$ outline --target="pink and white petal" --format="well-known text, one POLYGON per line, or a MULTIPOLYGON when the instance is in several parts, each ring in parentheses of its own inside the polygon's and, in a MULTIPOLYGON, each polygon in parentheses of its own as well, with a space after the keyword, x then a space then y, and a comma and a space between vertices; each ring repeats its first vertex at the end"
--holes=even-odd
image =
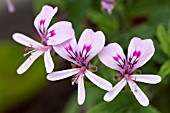
POLYGON ((132 70, 132 72, 136 69, 142 66, 148 61, 150 60, 153 55, 155 51, 154 44, 153 46, 153 41, 150 39, 141 40, 141 39, 136 37, 132 39, 129 45, 128 50, 128 60, 129 62, 129 58, 133 58, 133 56, 135 60, 137 57, 137 61, 134 66, 132 70))
POLYGON ((50 36, 47 42, 48 45, 55 45, 60 44, 68 40, 73 38, 74 36, 75 38, 75 33, 73 27, 72 29, 72 24, 69 22, 65 21, 62 21, 58 22, 51 26, 48 30, 49 36, 50 36))
POLYGON ((76 55, 74 55, 76 51, 77 53, 77 43, 75 37, 73 38, 72 39, 65 42, 61 44, 59 44, 55 46, 53 46, 54 49, 56 53, 65 59, 78 65, 76 61, 70 57, 71 55, 74 56, 76 55))
POLYGON ((102 89, 107 90, 105 91, 110 91, 112 88, 112 84, 106 80, 102 78, 87 70, 86 69, 85 74, 86 76, 89 80, 102 89))
POLYGON ((20 33, 14 33, 12 36, 13 39, 17 42, 28 47, 31 47, 36 48, 34 47, 45 46, 43 45, 38 42, 33 40, 27 36, 20 33))
POLYGON ((50 54, 50 49, 48 49, 44 54, 44 59, 46 70, 47 73, 51 73, 52 72, 54 68, 54 64, 52 58, 50 54))
POLYGON ((27 70, 33 63, 38 57, 44 53, 44 51, 35 51, 37 52, 33 52, 21 66, 17 69, 17 73, 19 74, 23 74, 26 70, 27 72, 27 70))
POLYGON ((161 81, 161 77, 157 75, 132 75, 130 76, 132 80, 136 81, 141 82, 152 84, 156 84, 160 82, 161 81))
POLYGON ((83 53, 83 49, 86 54, 87 52, 87 56, 88 56, 86 60, 87 63, 102 50, 104 46, 105 42, 105 37, 103 33, 104 32, 99 31, 95 32, 93 30, 89 29, 85 29, 80 37, 78 44, 79 51, 83 53))
POLYGON ((128 82, 129 85, 131 90, 140 104, 144 106, 148 106, 149 104, 149 100, 145 94, 143 92, 137 85, 134 81, 130 80, 128 82))
POLYGON ((107 3, 106 1, 102 1, 102 3, 101 3, 103 8, 107 10, 108 14, 111 14, 113 9, 114 9, 114 5, 112 4, 107 3))
POLYGON ((13 3, 12 4, 11 0, 5 0, 7 5, 8 10, 10 13, 14 13, 15 11, 15 7, 13 3))
POLYGON ((121 66, 125 65, 126 58, 124 54, 123 50, 119 44, 115 43, 112 43, 103 48, 103 50, 98 54, 100 55, 98 55, 101 62, 107 66, 113 69, 117 70, 121 72, 123 72, 123 68, 119 66, 123 65, 121 66))
POLYGON ((54 81, 64 79, 73 75, 77 74, 79 72, 79 68, 74 68, 76 69, 71 69, 60 71, 53 72, 47 75, 47 79, 51 81, 54 81))
POLYGON ((127 83, 126 79, 124 77, 120 82, 113 87, 110 91, 105 94, 104 99, 105 101, 109 102, 113 100, 123 88, 127 83))
POLYGON ((84 77, 83 76, 85 75, 81 75, 79 76, 78 85, 78 104, 81 105, 84 103, 85 99, 85 92, 84 81, 84 77))
POLYGON ((39 28, 43 21, 44 27, 45 29, 43 30, 47 30, 48 27, 53 16, 57 13, 58 9, 57 7, 53 8, 51 6, 45 5, 37 16, 34 21, 34 25, 38 32, 40 33, 39 28))

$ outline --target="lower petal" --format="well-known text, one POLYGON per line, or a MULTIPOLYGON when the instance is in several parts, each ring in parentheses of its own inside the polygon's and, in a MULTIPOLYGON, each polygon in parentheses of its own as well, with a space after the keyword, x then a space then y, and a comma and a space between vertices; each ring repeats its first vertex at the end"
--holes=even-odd
POLYGON ((103 89, 107 91, 111 90, 112 86, 112 84, 106 80, 98 76, 87 70, 85 72, 86 77, 96 85, 102 89, 103 89))
POLYGON ((44 54, 44 59, 46 70, 47 73, 51 73, 52 72, 54 68, 54 64, 52 58, 50 54, 50 49, 48 49, 44 54))
POLYGON ((51 81, 54 81, 63 79, 71 76, 78 73, 79 71, 79 69, 77 68, 73 69, 70 69, 61 71, 53 72, 47 75, 47 79, 51 81))
POLYGON ((23 74, 32 64, 38 57, 44 53, 44 51, 38 51, 33 53, 28 57, 30 58, 26 58, 28 59, 17 69, 17 73, 19 74, 23 74))
POLYGON ((130 87, 131 90, 140 104, 144 106, 148 106, 149 104, 149 100, 145 94, 143 92, 137 85, 134 81, 129 80, 128 83, 130 87))
POLYGON ((120 82, 113 87, 110 91, 105 94, 104 99, 105 101, 109 102, 113 100, 123 88, 127 83, 126 79, 124 77, 120 82))
POLYGON ((84 82, 84 78, 81 74, 78 81, 78 104, 81 105, 84 103, 85 99, 85 91, 84 82))
POLYGON ((144 83, 155 84, 159 83, 161 81, 161 77, 157 75, 131 75, 131 79, 135 81, 144 82, 144 83))

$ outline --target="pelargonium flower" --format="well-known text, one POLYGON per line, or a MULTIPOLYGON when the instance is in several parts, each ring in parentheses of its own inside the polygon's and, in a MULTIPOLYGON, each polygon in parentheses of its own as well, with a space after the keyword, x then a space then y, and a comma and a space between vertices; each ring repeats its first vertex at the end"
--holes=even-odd
POLYGON ((115 0, 103 0, 101 3, 102 7, 107 10, 108 14, 111 14, 113 9, 114 9, 114 4, 115 0))
POLYGON ((23 55, 25 56, 31 54, 27 60, 18 68, 17 73, 20 74, 24 73, 32 64, 38 57, 44 53, 44 60, 47 74, 53 71, 54 65, 50 52, 51 51, 53 50, 52 46, 55 45, 60 44, 74 37, 74 31, 70 22, 62 21, 58 22, 53 25, 48 29, 48 27, 52 18, 56 13, 58 9, 56 6, 54 9, 50 6, 47 6, 47 5, 43 7, 41 11, 35 19, 34 21, 34 25, 38 32, 41 38, 42 42, 42 44, 36 41, 35 41, 28 37, 20 33, 14 33, 13 35, 13 39, 17 42, 21 44, 26 46, 26 50, 31 50, 27 53, 23 55))
POLYGON ((71 76, 74 75, 72 84, 77 83, 78 85, 78 102, 81 106, 84 103, 85 99, 85 98, 84 77, 86 76, 89 80, 99 87, 103 89, 108 91, 112 88, 112 84, 100 77, 91 72, 90 69, 89 61, 95 56, 103 49, 105 42, 105 38, 104 34, 100 31, 94 32, 90 29, 86 29, 82 34, 79 40, 78 45, 77 43, 75 38, 74 38, 70 41, 68 41, 59 45, 54 46, 54 50, 62 57, 67 60, 75 64, 77 66, 73 66, 76 68, 60 71, 54 72, 47 75, 47 79, 51 81, 54 81, 63 79, 71 76))
POLYGON ((104 99, 104 100, 109 102, 110 101, 114 99, 127 83, 129 84, 131 90, 140 104, 144 106, 145 106, 149 105, 149 101, 145 94, 142 91, 138 86, 136 83, 137 82, 141 82, 153 84, 159 83, 161 81, 161 77, 157 75, 133 75, 132 74, 136 69, 144 65, 153 55, 155 50, 154 47, 152 40, 148 39, 142 40, 138 38, 133 38, 130 43, 128 49, 128 55, 127 60, 122 49, 119 44, 115 43, 110 44, 103 49, 99 54, 99 58, 103 64, 113 69, 120 71, 122 78, 120 82, 113 87, 110 91, 105 94, 104 99))
POLYGON ((13 3, 12 4, 11 0, 5 0, 8 10, 10 13, 14 13, 15 11, 15 7, 13 3))

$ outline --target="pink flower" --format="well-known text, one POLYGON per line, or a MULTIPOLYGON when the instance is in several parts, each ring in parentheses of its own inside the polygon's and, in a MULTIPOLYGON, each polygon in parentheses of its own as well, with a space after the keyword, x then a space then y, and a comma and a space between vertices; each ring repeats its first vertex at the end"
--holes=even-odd
POLYGON ((59 45, 53 46, 55 51, 61 56, 67 60, 75 64, 77 68, 60 71, 54 72, 50 74, 48 74, 47 79, 52 81, 59 80, 69 77, 73 75, 74 75, 73 81, 73 85, 75 83, 78 83, 78 102, 81 106, 83 104, 85 100, 85 96, 84 79, 85 76, 96 85, 101 88, 108 91, 112 88, 112 84, 98 76, 89 71, 89 61, 95 56, 103 49, 105 41, 105 37, 103 33, 100 31, 94 32, 90 29, 86 29, 82 34, 79 40, 78 45, 77 43, 75 38, 74 38, 70 41, 68 41, 59 45))
POLYGON ((44 53, 44 60, 47 74, 53 71, 54 65, 52 58, 50 54, 50 51, 53 50, 52 46, 60 44, 74 37, 74 31, 72 27, 72 24, 69 22, 64 21, 58 22, 53 25, 48 29, 48 27, 52 18, 56 13, 57 11, 57 7, 54 8, 54 9, 50 6, 46 6, 48 5, 44 6, 38 16, 35 18, 34 25, 38 32, 41 37, 43 44, 39 43, 20 33, 14 33, 13 35, 13 39, 17 42, 27 47, 26 50, 32 50, 27 53, 23 55, 25 56, 31 54, 27 60, 18 68, 17 73, 20 74, 24 73, 32 64, 38 57, 44 53))
POLYGON ((115 0, 103 0, 101 3, 103 8, 107 10, 108 14, 111 14, 113 9, 114 9, 114 4, 115 0))
POLYGON ((5 0, 5 1, 7 5, 8 10, 10 13, 14 13, 15 11, 15 7, 13 3, 12 4, 11 0, 5 0))
POLYGON ((132 75, 133 72, 138 68, 144 65, 153 55, 155 50, 154 47, 152 40, 148 39, 144 40, 142 40, 138 38, 133 38, 130 43, 129 46, 128 51, 128 55, 127 60, 122 49, 119 44, 115 43, 110 44, 103 49, 99 54, 99 58, 103 64, 104 63, 107 66, 113 69, 120 71, 122 76, 122 80, 116 85, 107 93, 105 94, 104 99, 104 100, 109 102, 110 101, 114 99, 127 83, 128 83, 131 89, 131 90, 140 104, 144 106, 148 106, 149 105, 149 101, 145 94, 142 91, 137 85, 136 82, 141 82, 153 84, 159 83, 161 81, 161 77, 157 75, 132 75))

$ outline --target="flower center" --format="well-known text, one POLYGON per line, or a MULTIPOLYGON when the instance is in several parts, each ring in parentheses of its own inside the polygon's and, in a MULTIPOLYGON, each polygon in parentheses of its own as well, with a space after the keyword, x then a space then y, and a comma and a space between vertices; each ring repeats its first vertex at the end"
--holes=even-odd
POLYGON ((67 52, 69 57, 75 61, 80 65, 78 66, 87 66, 88 64, 87 59, 89 56, 89 52, 91 49, 91 45, 84 45, 84 46, 82 50, 83 51, 78 52, 73 50, 72 46, 70 45, 69 45, 65 47, 65 49, 67 52))
POLYGON ((81 67, 78 73, 75 75, 74 76, 72 79, 72 84, 73 86, 76 82, 77 85, 79 77, 84 77, 84 73, 86 69, 86 67, 81 67))
POLYGON ((26 51, 30 51, 26 53, 25 52, 24 57, 28 55, 34 53, 32 52, 41 51, 48 51, 46 50, 53 48, 51 46, 47 46, 35 47, 37 48, 33 47, 32 46, 30 43, 31 46, 30 47, 26 47, 25 50, 26 51))

